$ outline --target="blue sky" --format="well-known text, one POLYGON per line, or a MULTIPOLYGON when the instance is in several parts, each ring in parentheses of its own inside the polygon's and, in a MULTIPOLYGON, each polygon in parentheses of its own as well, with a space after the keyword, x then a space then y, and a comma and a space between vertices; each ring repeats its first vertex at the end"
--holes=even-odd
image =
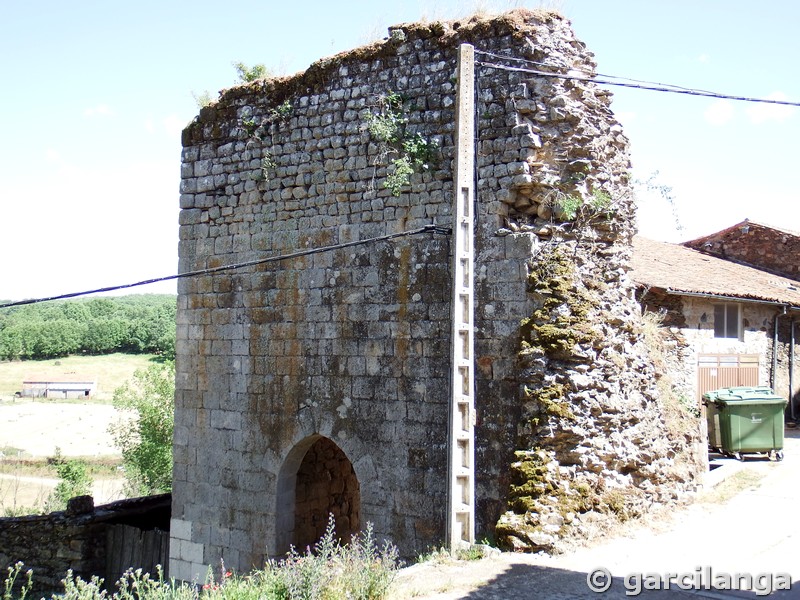
MULTIPOLYGON (((398 1, 380 6, 375 1, 317 2, 140 0, 136 2, 31 0, 0 3, 0 133, 0 201, 2 208, 0 298, 14 299, 52 295, 170 275, 176 273, 180 130, 198 112, 192 93, 217 92, 237 79, 231 62, 263 63, 280 75, 302 70, 316 59, 384 37, 388 25, 423 19, 449 19, 480 10, 500 11, 521 6, 538 7, 540 2, 398 1)), ((639 222, 642 235, 675 242, 710 233, 747 218, 800 231, 797 185, 792 178, 797 171, 797 109, 614 88, 613 108, 631 141, 635 177, 645 180, 658 170, 657 183, 673 187, 673 205, 656 193, 641 193, 639 222)), ((800 100, 798 73, 800 5, 788 0, 766 0, 760 3, 712 0, 565 0, 544 3, 561 11, 597 58, 598 72, 738 95, 800 100)), ((135 288, 132 292, 173 292, 175 283, 135 288)))

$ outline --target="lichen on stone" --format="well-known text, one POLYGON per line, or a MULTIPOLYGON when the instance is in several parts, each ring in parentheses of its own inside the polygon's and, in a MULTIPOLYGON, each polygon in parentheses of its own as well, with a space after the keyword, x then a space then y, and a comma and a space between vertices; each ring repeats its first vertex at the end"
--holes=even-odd
POLYGON ((597 335, 589 319, 594 303, 590 294, 577 280, 574 263, 570 262, 563 251, 555 248, 533 265, 528 278, 529 292, 540 298, 540 306, 533 311, 532 315, 521 322, 521 336, 529 347, 540 347, 547 355, 562 359, 569 359, 577 345, 591 343, 597 335))

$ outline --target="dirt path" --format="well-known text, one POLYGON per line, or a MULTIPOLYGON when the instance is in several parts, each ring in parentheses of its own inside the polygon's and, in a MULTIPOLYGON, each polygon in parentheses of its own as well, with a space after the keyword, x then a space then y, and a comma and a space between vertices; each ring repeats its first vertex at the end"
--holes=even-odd
MULTIPOLYGON (((119 419, 121 413, 109 405, 98 404, 39 402, 22 401, 0 404, 0 461, 6 456, 12 457, 41 458, 54 456, 58 447, 64 457, 118 457, 119 453, 108 430, 110 424, 119 419)), ((0 473, 0 515, 4 509, 16 510, 22 507, 41 507, 59 481, 55 478, 30 476, 22 473, 0 473)), ((92 491, 96 505, 122 498, 123 478, 95 479, 92 491)))
MULTIPOLYGON (((607 600, 631 597, 628 592, 635 591, 637 574, 653 573, 666 577, 669 573, 694 575, 708 568, 713 577, 739 574, 770 575, 773 588, 778 584, 778 574, 785 573, 798 582, 791 591, 775 591, 769 598, 800 598, 800 521, 796 517, 800 499, 800 480, 797 476, 800 462, 800 440, 793 431, 786 441, 786 459, 779 463, 762 460, 750 460, 742 463, 729 459, 712 474, 711 482, 742 479, 742 489, 728 500, 714 493, 705 496, 705 500, 661 515, 649 522, 640 522, 623 527, 614 536, 558 557, 549 557, 503 553, 480 561, 418 564, 401 571, 393 587, 392 600, 411 598, 426 600, 491 600, 591 598, 607 600), (594 593, 587 585, 587 575, 596 568, 607 569, 612 587, 604 593, 594 593)), ((763 577, 760 584, 754 580, 752 591, 682 590, 673 585, 669 590, 641 592, 640 596, 664 598, 755 598, 767 581, 763 577)))

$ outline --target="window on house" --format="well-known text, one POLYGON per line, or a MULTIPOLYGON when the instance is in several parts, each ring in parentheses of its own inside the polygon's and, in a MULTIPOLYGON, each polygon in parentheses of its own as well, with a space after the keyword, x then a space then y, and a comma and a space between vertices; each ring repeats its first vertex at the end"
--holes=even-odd
POLYGON ((725 303, 714 305, 714 336, 720 338, 730 338, 741 339, 741 305, 734 303, 725 303))

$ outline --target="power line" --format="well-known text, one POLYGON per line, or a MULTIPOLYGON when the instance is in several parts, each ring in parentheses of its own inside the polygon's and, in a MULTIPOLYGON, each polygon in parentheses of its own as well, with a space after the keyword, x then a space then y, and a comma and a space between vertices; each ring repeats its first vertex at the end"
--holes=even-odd
MULTIPOLYGON (((450 235, 450 229, 433 225, 429 225, 417 229, 353 242, 318 248, 230 265, 223 266, 145 280, 137 282, 85 291, 0 304, 0 308, 5 308, 71 298, 147 285, 160 282, 215 273, 304 256, 322 252, 428 232, 450 235)), ((548 78, 581 81, 628 88, 747 102, 800 107, 800 102, 741 96, 683 87, 675 85, 658 83, 605 74, 573 75, 505 65, 481 61, 476 61, 476 65, 496 69, 524 73, 548 78), (613 79, 625 81, 611 81, 613 79)), ((572 68, 565 65, 554 65, 511 56, 505 56, 476 49, 475 53, 502 60, 530 64, 551 68, 572 68)))
MULTIPOLYGON (((598 84, 661 92, 748 102, 800 107, 800 102, 741 96, 682 87, 669 84, 661 84, 608 75, 592 76, 572 75, 564 73, 555 73, 534 69, 510 66, 476 60, 476 65, 503 70, 526 73, 543 77, 590 82, 598 84), (613 81, 609 79, 626 79, 627 81, 613 81)), ((505 60, 516 60, 546 66, 542 63, 535 62, 482 52, 480 53, 505 60)))
POLYGON ((71 298, 147 285, 159 282, 211 274, 295 258, 356 246, 427 233, 446 235, 451 235, 452 229, 431 224, 415 229, 371 238, 304 250, 245 262, 198 270, 126 284, 41 298, 24 300, 0 304, 0 309, 5 308, 71 298))
POLYGON ((553 69, 552 68, 583 72, 585 76, 593 79, 597 77, 601 77, 611 79, 617 79, 631 82, 668 88, 680 90, 688 90, 699 91, 709 93, 714 93, 707 90, 700 90, 696 88, 689 88, 677 85, 638 79, 602 73, 598 73, 582 67, 571 66, 566 64, 555 64, 542 62, 484 51, 475 50, 476 54, 480 54, 494 58, 512 62, 524 63, 553 69))

